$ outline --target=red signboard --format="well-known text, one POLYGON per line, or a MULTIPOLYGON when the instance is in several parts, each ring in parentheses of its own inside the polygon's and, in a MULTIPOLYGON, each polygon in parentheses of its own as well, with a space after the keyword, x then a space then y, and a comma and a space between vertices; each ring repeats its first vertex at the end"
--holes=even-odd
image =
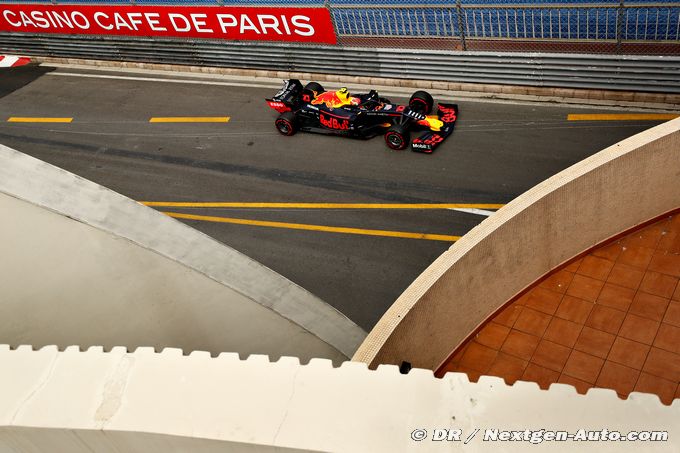
POLYGON ((234 40, 307 42, 333 44, 337 43, 329 11, 324 8, 291 8, 198 6, 158 6, 68 5, 0 4, 0 31, 11 32, 134 36, 165 37, 181 37, 234 40))

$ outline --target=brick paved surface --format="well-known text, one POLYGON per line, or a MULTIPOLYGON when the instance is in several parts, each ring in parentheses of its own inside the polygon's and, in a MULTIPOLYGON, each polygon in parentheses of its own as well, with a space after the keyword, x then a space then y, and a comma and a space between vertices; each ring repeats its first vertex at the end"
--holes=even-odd
POLYGON ((555 382, 571 384, 582 394, 592 387, 612 388, 624 399, 632 391, 656 393, 664 404, 670 404, 674 398, 680 398, 680 236, 680 215, 675 215, 633 232, 615 242, 597 248, 586 256, 576 260, 545 278, 517 300, 500 312, 456 353, 443 370, 466 372, 474 382, 482 375, 501 376, 510 384, 517 380, 534 381, 544 388, 555 382))

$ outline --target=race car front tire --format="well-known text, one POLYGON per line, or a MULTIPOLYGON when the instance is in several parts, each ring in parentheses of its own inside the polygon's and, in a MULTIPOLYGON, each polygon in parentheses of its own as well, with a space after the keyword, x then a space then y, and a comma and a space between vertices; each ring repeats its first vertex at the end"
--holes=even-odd
POLYGON ((428 92, 424 91, 416 91, 411 97, 409 101, 409 107, 413 110, 428 115, 432 112, 434 104, 434 99, 428 92))
POLYGON ((294 135, 297 131, 297 124, 295 114, 292 112, 289 111, 281 113, 275 122, 275 125, 277 129, 281 134, 286 136, 290 136, 294 135))
POLYGON ((409 142, 410 134, 406 129, 399 125, 394 125, 389 128, 385 134, 385 141, 388 147, 394 150, 404 150, 408 146, 409 142))

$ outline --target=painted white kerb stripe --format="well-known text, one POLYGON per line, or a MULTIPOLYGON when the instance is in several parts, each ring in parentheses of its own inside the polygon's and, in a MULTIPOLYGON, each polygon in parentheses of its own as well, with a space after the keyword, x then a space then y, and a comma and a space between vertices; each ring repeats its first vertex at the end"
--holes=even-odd
POLYGON ((0 67, 12 67, 19 59, 19 57, 15 56, 0 56, 0 67))
POLYGON ((450 210, 458 211, 463 212, 480 215, 485 216, 489 216, 495 213, 497 211, 492 211, 474 208, 450 208, 450 210))

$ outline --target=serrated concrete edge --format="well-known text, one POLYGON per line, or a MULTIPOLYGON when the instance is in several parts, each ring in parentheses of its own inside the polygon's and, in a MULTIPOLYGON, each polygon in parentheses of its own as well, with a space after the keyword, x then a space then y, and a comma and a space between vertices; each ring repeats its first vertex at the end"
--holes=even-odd
POLYGON ((260 451, 425 451, 526 452, 527 442, 484 442, 481 433, 466 446, 461 442, 413 442, 410 434, 416 429, 459 428, 466 436, 475 429, 532 430, 607 430, 624 432, 646 430, 668 431, 668 442, 548 442, 530 447, 539 451, 563 451, 569 447, 592 452, 677 451, 680 432, 680 400, 669 406, 661 405, 655 395, 634 393, 626 400, 619 399, 614 391, 594 388, 579 396, 571 386, 555 383, 546 392, 533 383, 518 382, 509 387, 500 378, 482 377, 478 383, 470 383, 464 373, 450 373, 437 380, 429 370, 415 369, 403 376, 395 366, 382 366, 370 371, 364 364, 346 363, 335 369, 328 360, 314 360, 302 367, 296 358, 283 358, 273 363, 265 356, 255 356, 243 361, 229 354, 213 358, 196 352, 187 356, 173 349, 157 353, 141 347, 131 353, 120 347, 106 353, 95 347, 83 352, 73 347, 59 353, 56 347, 10 349, 0 344, 0 417, 0 450, 28 452, 41 451, 97 452, 130 451, 222 451, 226 448, 260 451))

